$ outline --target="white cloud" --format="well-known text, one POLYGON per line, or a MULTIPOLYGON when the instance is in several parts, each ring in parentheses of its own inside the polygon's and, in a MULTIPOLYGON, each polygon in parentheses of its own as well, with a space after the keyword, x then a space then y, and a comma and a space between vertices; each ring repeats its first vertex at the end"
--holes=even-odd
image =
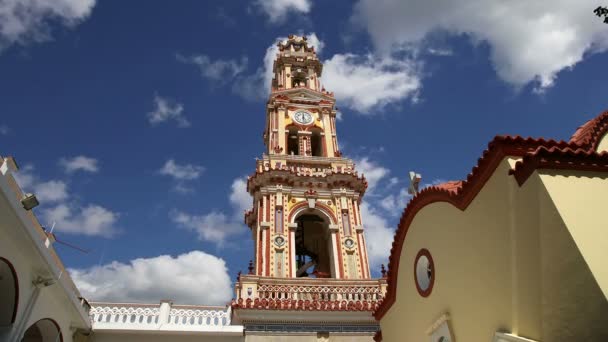
POLYGON ((405 207, 407 203, 412 196, 408 193, 406 188, 402 188, 398 193, 394 194, 389 194, 387 195, 379 201, 378 205, 384 209, 388 213, 392 216, 396 216, 400 215, 402 211, 405 207))
POLYGON ((310 12, 312 5, 311 0, 255 0, 255 5, 263 11, 268 16, 270 23, 280 23, 284 21, 289 13, 292 12, 306 14, 310 12))
POLYGON ((10 131, 9 127, 6 125, 0 125, 0 135, 8 135, 10 131))
POLYGON ((188 120, 187 120, 183 114, 184 106, 180 103, 174 102, 170 99, 155 95, 154 99, 155 109, 147 114, 148 119, 150 123, 154 125, 170 120, 175 120, 178 127, 184 128, 192 126, 188 120))
POLYGON ((533 82, 537 90, 542 91, 553 84, 559 71, 573 67, 583 59, 586 54, 608 50, 608 42, 605 25, 592 17, 592 9, 598 6, 596 2, 589 0, 559 0, 548 3, 540 1, 515 0, 511 1, 493 0, 480 2, 473 0, 455 1, 441 0, 430 2, 424 2, 412 0, 389 0, 379 3, 373 0, 360 0, 356 6, 354 20, 366 27, 376 47, 385 54, 413 45, 418 45, 426 39, 430 33, 441 31, 456 35, 467 34, 475 44, 479 42, 487 42, 490 48, 490 58, 499 77, 505 81, 517 87, 533 82), (447 14, 438 16, 438 12, 447 14))
POLYGON ((223 83, 230 81, 235 77, 240 74, 246 69, 248 61, 246 56, 242 56, 241 61, 233 60, 220 60, 212 61, 207 55, 196 55, 188 57, 178 54, 176 56, 177 60, 184 63, 196 65, 199 69, 202 77, 213 81, 217 81, 223 83))
POLYGON ((175 303, 186 304, 224 305, 232 298, 232 290, 225 260, 201 251, 192 251, 178 256, 163 255, 151 258, 138 258, 125 263, 115 261, 108 264, 82 269, 71 269, 68 271, 85 298, 94 301, 158 303, 162 299, 172 299, 175 303))
POLYGON ((82 234, 84 235, 110 237, 114 235, 118 230, 115 226, 119 216, 118 214, 98 205, 92 204, 82 207, 63 203, 54 207, 46 209, 42 209, 41 213, 44 221, 48 224, 52 222, 56 222, 55 230, 67 233, 82 234))
MULTIPOLYGON (((246 187, 247 185, 247 180, 244 178, 238 178, 233 181, 231 188, 231 192, 229 197, 230 201, 234 208, 235 216, 240 216, 247 210, 251 209, 253 200, 246 187)), ((240 219, 241 217, 237 217, 240 219)))
POLYGON ((232 214, 228 215, 220 211, 213 211, 209 213, 201 215, 194 215, 178 210, 171 211, 169 215, 172 221, 189 230, 196 232, 200 240, 205 241, 213 242, 222 247, 227 239, 229 237, 246 231, 243 223, 243 215, 244 211, 250 209, 252 205, 252 197, 247 193, 246 186, 246 179, 242 178, 237 178, 232 183, 229 198, 232 208, 232 214))
POLYGON ((69 27, 74 26, 87 18, 90 14, 95 4, 95 0, 2 0, 0 3, 0 51, 15 43, 24 45, 30 42, 39 42, 51 39, 51 29, 50 22, 58 22, 69 27))
POLYGON ((13 175, 19 185, 24 192, 30 192, 35 194, 38 199, 42 204, 54 202, 63 201, 69 197, 67 189, 67 184, 63 181, 58 180, 42 181, 34 174, 34 169, 33 165, 26 165, 13 175))
POLYGON ((389 174, 390 171, 373 161, 371 161, 367 156, 362 158, 354 160, 356 165, 355 168, 359 173, 364 175, 368 183, 368 187, 367 189, 368 193, 373 193, 374 190, 379 181, 389 174))
POLYGON ((40 201, 40 206, 36 209, 40 215, 40 219, 43 225, 50 225, 55 222, 55 231, 82 235, 110 237, 119 231, 116 226, 119 214, 101 206, 96 204, 92 204, 80 205, 79 200, 71 200, 70 194, 66 182, 59 180, 42 181, 34 173, 34 167, 31 165, 27 165, 14 175, 21 189, 26 192, 33 192, 40 201))
POLYGON ((64 158, 60 159, 60 165, 63 166, 66 172, 70 173, 81 170, 82 171, 95 173, 99 170, 98 163, 98 159, 87 157, 82 155, 71 158, 72 159, 64 158))
POLYGON ((196 232, 200 240, 216 243, 220 246, 222 246, 228 236, 236 234, 244 230, 243 225, 238 223, 235 219, 226 215, 222 212, 216 211, 203 215, 193 215, 180 211, 175 210, 170 213, 171 220, 176 223, 189 230, 196 232))
POLYGON ((394 230, 390 228, 386 219, 381 216, 378 212, 365 201, 360 205, 360 207, 364 228, 369 259, 372 271, 379 271, 380 267, 380 264, 387 264, 393 240, 394 230))
POLYGON ((389 104, 398 102, 408 98, 415 102, 421 86, 421 78, 418 63, 408 59, 400 60, 389 57, 376 57, 372 55, 360 56, 352 54, 337 54, 324 62, 322 82, 326 89, 335 93, 336 98, 340 104, 355 110, 363 114, 371 115, 376 114, 371 110, 379 110, 389 104))
POLYGON ((62 181, 53 180, 45 182, 37 183, 34 188, 34 192, 37 198, 42 202, 53 202, 66 200, 68 197, 67 188, 67 184, 62 181))
POLYGON ((205 168, 199 165, 191 164, 186 164, 180 165, 176 163, 173 159, 168 159, 159 171, 160 174, 170 176, 177 180, 191 180, 198 179, 201 175, 204 172, 205 168))

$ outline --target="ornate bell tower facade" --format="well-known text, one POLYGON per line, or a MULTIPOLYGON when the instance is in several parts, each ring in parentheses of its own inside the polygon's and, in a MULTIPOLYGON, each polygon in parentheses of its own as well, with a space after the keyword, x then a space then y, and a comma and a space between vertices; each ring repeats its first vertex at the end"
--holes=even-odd
MULTIPOLYGON (((360 313, 351 323, 367 335, 378 328, 370 314, 384 293, 385 279, 371 279, 363 225, 359 206, 367 185, 365 178, 357 174, 353 161, 341 156, 337 141, 335 97, 321 86, 320 81, 323 67, 306 38, 293 35, 279 45, 273 68, 272 90, 266 107, 266 119, 263 137, 266 151, 256 163, 256 171, 248 178, 247 188, 253 199, 253 208, 245 214, 245 222, 250 227, 255 253, 250 264, 248 275, 241 275, 236 285, 235 314, 251 331, 270 324, 276 333, 276 324, 289 331, 279 320, 272 321, 252 314, 252 310, 283 310, 282 318, 303 311, 355 311, 360 313)), ((304 322, 320 324, 313 317, 290 318, 304 322)), ((328 328, 321 333, 334 331, 328 328)))

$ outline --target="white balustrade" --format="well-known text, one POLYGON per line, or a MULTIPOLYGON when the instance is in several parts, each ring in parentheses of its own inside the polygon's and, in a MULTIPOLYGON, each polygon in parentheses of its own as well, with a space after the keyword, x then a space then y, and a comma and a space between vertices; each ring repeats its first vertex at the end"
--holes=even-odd
POLYGON ((164 301, 159 304, 131 304, 109 303, 91 303, 90 316, 94 330, 111 330, 115 331, 146 330, 225 333, 231 335, 242 333, 243 326, 231 325, 231 307, 222 307, 173 305, 169 301, 164 301))

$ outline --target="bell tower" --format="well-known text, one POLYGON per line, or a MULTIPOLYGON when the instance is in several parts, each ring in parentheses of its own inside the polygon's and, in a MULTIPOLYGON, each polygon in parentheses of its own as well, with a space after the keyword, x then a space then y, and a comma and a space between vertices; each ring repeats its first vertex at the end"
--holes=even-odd
MULTIPOLYGON (((367 186, 365 178, 357 173, 353 161, 340 155, 336 127, 336 109, 334 94, 325 90, 320 83, 323 66, 306 37, 291 35, 286 41, 278 43, 278 50, 273 66, 273 77, 270 94, 265 110, 266 115, 264 134, 265 153, 257 160, 255 172, 248 177, 247 189, 253 198, 253 208, 245 213, 245 222, 249 226, 255 250, 247 275, 240 275, 236 285, 236 298, 233 302, 236 316, 244 323, 259 328, 266 319, 251 313, 263 307, 291 311, 337 311, 342 310, 369 311, 369 315, 360 316, 350 323, 368 326, 360 331, 377 331, 377 326, 370 313, 384 295, 385 279, 371 279, 364 228, 359 206, 367 186)), ((312 315, 309 322, 318 323, 312 315)))
POLYGON ((254 209, 246 214, 246 222, 250 227, 255 238, 255 275, 284 278, 308 277, 346 279, 366 279, 370 277, 369 265, 359 208, 360 201, 367 185, 365 179, 356 173, 352 160, 341 157, 337 142, 335 97, 320 87, 319 77, 322 73, 322 65, 316 55, 314 47, 309 46, 305 37, 290 36, 286 42, 278 44, 279 51, 273 66, 274 78, 272 84, 272 90, 266 109, 266 121, 264 139, 267 151, 258 162, 256 173, 248 179, 248 190, 254 198, 254 209))

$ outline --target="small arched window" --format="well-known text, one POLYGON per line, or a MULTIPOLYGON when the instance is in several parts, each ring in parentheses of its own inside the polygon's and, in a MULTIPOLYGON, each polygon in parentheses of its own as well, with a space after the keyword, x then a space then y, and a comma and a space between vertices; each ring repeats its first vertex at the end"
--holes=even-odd
POLYGON ((287 134, 287 154, 292 155, 298 155, 299 153, 299 142, 297 129, 293 128, 290 128, 287 134))

